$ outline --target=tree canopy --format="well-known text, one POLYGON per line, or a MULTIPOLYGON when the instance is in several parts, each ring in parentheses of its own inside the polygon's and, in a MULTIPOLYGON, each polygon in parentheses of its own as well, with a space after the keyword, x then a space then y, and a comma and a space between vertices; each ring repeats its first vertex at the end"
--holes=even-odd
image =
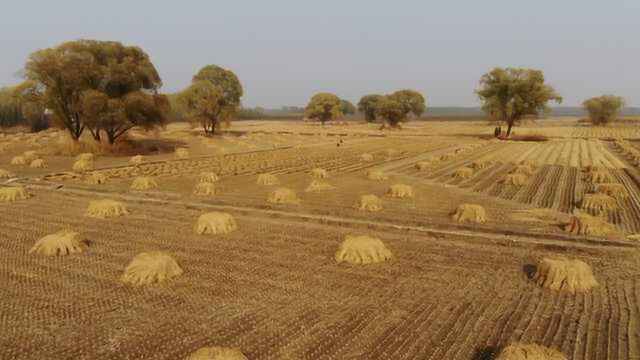
POLYGON ((319 120, 323 124, 328 121, 341 115, 342 114, 341 107, 341 101, 339 97, 330 93, 320 93, 313 96, 305 109, 305 116, 309 118, 319 120))
POLYGON ((371 95, 366 95, 362 97, 358 103, 358 111, 364 114, 365 120, 368 122, 372 122, 376 120, 376 111, 378 103, 383 96, 373 94, 371 95))
POLYGON ((624 106, 625 103, 623 98, 612 95, 602 95, 602 96, 590 98, 583 102, 584 109, 588 112, 591 122, 595 125, 606 125, 610 122, 615 121, 620 111, 624 106))
POLYGON ((232 72, 216 65, 208 65, 204 67, 193 77, 192 84, 178 95, 178 101, 184 109, 188 118, 194 122, 199 122, 203 127, 205 134, 214 134, 222 122, 229 122, 232 115, 236 113, 240 106, 240 100, 243 95, 243 88, 237 76, 232 72))
POLYGON ((509 68, 497 68, 482 76, 480 82, 480 89, 476 91, 483 104, 481 108, 492 117, 507 123, 507 137, 511 134, 513 125, 527 115, 537 115, 542 111, 548 111, 547 103, 551 101, 562 102, 562 98, 551 86, 547 85, 542 71, 529 69, 509 68))
POLYGON ((341 104, 340 109, 342 114, 347 115, 352 115, 356 113, 356 109, 354 105, 350 102, 348 100, 342 99, 340 100, 341 104))
POLYGON ((409 115, 420 116, 426 109, 426 103, 423 95, 416 91, 412 90, 400 90, 388 95, 373 99, 372 105, 376 115, 380 117, 392 128, 399 127, 399 122, 406 120, 409 115))
POLYGON ((125 46, 118 42, 87 40, 79 40, 64 43, 56 47, 37 51, 31 54, 25 68, 26 77, 33 83, 32 93, 44 107, 51 109, 76 142, 87 127, 97 141, 101 140, 100 131, 106 132, 111 143, 133 126, 141 125, 147 128, 164 123, 164 112, 168 110, 168 101, 161 95, 157 95, 157 91, 162 85, 161 79, 146 53, 138 47, 125 46), (139 113, 145 113, 148 117, 143 120, 139 113))

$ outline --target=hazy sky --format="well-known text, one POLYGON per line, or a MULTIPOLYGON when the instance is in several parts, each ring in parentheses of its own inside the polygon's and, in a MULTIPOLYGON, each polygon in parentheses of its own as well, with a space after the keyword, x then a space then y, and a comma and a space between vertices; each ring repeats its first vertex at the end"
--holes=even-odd
POLYGON ((578 105, 587 97, 608 93, 623 96, 629 105, 640 106, 640 0, 415 0, 315 0, 194 1, 130 0, 2 0, 0 28, 0 86, 16 83, 27 56, 36 49, 54 46, 63 41, 84 38, 118 41, 142 47, 150 56, 164 82, 163 90, 173 92, 186 86, 195 72, 205 64, 216 64, 232 70, 238 75, 245 89, 244 104, 250 106, 279 107, 283 105, 304 105, 315 92, 328 91, 355 102, 364 94, 390 92, 402 88, 412 88, 425 93, 429 106, 473 106, 478 104, 474 92, 480 76, 496 66, 532 67, 544 70, 548 80, 565 98, 565 105, 578 105))

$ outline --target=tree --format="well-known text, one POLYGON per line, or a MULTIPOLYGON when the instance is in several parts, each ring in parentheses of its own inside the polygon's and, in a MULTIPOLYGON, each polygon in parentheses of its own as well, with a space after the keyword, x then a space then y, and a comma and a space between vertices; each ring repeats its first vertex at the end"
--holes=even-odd
POLYGON ((365 120, 368 122, 372 122, 376 120, 376 109, 378 103, 383 96, 373 94, 371 95, 367 95, 362 97, 358 103, 358 111, 364 114, 365 120))
POLYGON ((209 81, 199 80, 201 81, 195 81, 186 89, 180 93, 178 100, 182 105, 186 112, 186 116, 193 122, 199 122, 203 127, 205 134, 215 134, 215 130, 219 127, 220 119, 228 118, 226 112, 230 110, 224 97, 224 93, 221 87, 215 85, 209 81))
MULTIPOLYGON (((138 93, 133 98, 139 99, 143 96, 149 96, 145 104, 157 104, 158 108, 145 110, 149 113, 160 114, 159 110, 166 110, 166 100, 155 95, 162 84, 161 79, 146 53, 137 47, 125 46, 118 42, 86 40, 78 40, 64 43, 54 48, 40 50, 32 53, 25 67, 26 77, 34 83, 34 93, 45 108, 51 109, 76 142, 87 127, 97 141, 101 140, 100 133, 103 129, 107 133, 110 142, 136 124, 127 115, 125 104, 130 94, 138 93), (96 106, 90 109, 84 109, 84 105, 96 106)), ((163 116, 145 122, 145 126, 163 123, 163 116)))
POLYGON ((313 96, 305 109, 305 116, 312 119, 317 119, 324 125, 325 122, 337 117, 341 115, 341 100, 336 95, 329 93, 320 93, 313 96))
MULTIPOLYGON (((393 96, 382 96, 377 102, 376 110, 376 114, 386 121, 386 122, 390 127, 395 128, 399 127, 399 123, 406 118, 405 108, 404 104, 399 101, 393 96)), ((384 128, 385 124, 381 127, 384 128)))
POLYGON ((395 92, 389 96, 393 99, 401 104, 403 109, 403 116, 402 120, 406 119, 410 113, 417 117, 421 115, 426 109, 426 105, 424 97, 418 92, 413 90, 401 90, 395 92))
POLYGON ((209 65, 204 67, 193 77, 191 85, 178 96, 180 102, 185 109, 188 118, 195 122, 200 122, 206 135, 210 134, 214 135, 222 122, 229 122, 232 115, 236 113, 240 106, 240 99, 243 94, 243 88, 237 76, 232 72, 216 65, 209 65))
POLYGON ((356 113, 356 109, 354 105, 350 102, 347 100, 341 99, 340 102, 341 103, 340 108, 341 113, 345 115, 352 115, 356 113))
POLYGON ((507 123, 507 138, 511 133, 513 125, 527 115, 537 115, 542 111, 548 111, 547 103, 551 101, 562 102, 562 97, 550 86, 546 84, 542 71, 529 69, 509 68, 497 68, 481 77, 480 84, 481 88, 476 92, 483 104, 482 109, 491 116, 507 123))
POLYGON ((591 121, 594 125, 606 125, 610 122, 615 121, 620 111, 623 107, 625 103, 623 98, 612 95, 602 95, 604 96, 594 97, 584 101, 583 106, 588 113, 591 121))

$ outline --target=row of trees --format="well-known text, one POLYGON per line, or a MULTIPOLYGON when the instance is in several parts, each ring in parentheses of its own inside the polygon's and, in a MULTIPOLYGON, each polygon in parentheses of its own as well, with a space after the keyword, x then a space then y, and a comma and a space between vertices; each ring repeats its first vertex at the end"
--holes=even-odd
MULTIPOLYGON (((46 109, 52 112, 53 118, 67 129, 72 139, 77 141, 86 129, 98 143, 105 137, 111 145, 130 129, 137 126, 147 129, 164 124, 168 114, 177 111, 186 119, 200 124, 207 135, 214 134, 221 124, 228 122, 240 107, 243 88, 237 76, 232 72, 215 65, 205 66, 193 76, 191 84, 185 89, 169 97, 158 92, 163 82, 146 53, 140 48, 109 41, 79 40, 64 43, 54 48, 40 50, 31 54, 25 66, 26 81, 12 88, 0 90, 0 125, 12 125, 24 119, 41 120, 46 109)), ((507 123, 507 137, 515 123, 527 116, 536 115, 549 110, 547 104, 552 101, 561 103, 562 97, 546 83, 542 72, 537 70, 510 68, 498 68, 482 76, 477 94, 482 102, 482 107, 491 117, 507 123)), ((362 112, 367 121, 383 120, 385 126, 396 127, 410 116, 420 116, 426 109, 425 97, 417 91, 404 89, 387 95, 368 94, 360 99, 357 109, 353 104, 331 93, 320 93, 313 96, 305 109, 305 116, 324 122, 340 116, 362 112)), ((587 100, 583 104, 594 124, 603 125, 615 119, 624 102, 618 97, 607 95, 587 100)))
MULTIPOLYGON (((420 116, 426 109, 425 99, 419 92, 412 90, 401 90, 388 95, 368 95, 363 97, 358 104, 358 111, 365 113, 365 119, 370 122, 375 121, 377 117, 384 119, 385 123, 392 127, 396 127, 411 114, 415 116, 420 116)), ((334 119, 342 115, 355 114, 356 110, 355 106, 349 102, 340 98, 334 94, 328 93, 320 93, 313 96, 305 109, 305 117, 318 120, 323 124, 327 121, 334 119)))

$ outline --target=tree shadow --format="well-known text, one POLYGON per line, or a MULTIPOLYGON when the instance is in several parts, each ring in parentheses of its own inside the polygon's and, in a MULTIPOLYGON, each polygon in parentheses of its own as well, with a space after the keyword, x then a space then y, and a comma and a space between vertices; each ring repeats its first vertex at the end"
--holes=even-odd
POLYGON ((523 265, 523 272, 528 279, 533 279, 533 278, 535 275, 537 269, 536 265, 530 264, 527 264, 523 265))
POLYGON ((493 360, 497 357, 499 350, 500 349, 496 346, 488 346, 477 349, 477 350, 472 358, 472 360, 493 360))

